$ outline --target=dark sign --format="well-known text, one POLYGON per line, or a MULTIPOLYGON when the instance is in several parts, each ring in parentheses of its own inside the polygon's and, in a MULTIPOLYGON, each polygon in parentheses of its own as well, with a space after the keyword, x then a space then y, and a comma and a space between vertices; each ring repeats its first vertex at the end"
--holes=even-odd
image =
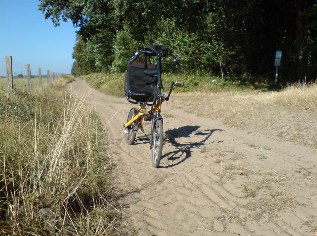
POLYGON ((274 66, 280 66, 281 65, 282 51, 276 51, 275 59, 274 64, 274 66))

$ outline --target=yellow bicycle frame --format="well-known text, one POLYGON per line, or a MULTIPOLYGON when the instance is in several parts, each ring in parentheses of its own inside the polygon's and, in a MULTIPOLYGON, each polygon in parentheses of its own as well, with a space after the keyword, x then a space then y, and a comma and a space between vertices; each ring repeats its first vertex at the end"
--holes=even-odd
POLYGON ((138 120, 139 120, 139 124, 142 123, 143 119, 141 119, 145 116, 150 114, 150 113, 154 114, 158 111, 159 112, 161 112, 161 108, 162 102, 160 98, 156 103, 152 106, 150 111, 147 111, 146 108, 139 105, 138 108, 139 113, 134 117, 130 120, 124 124, 124 127, 128 127, 132 125, 131 124, 138 120))

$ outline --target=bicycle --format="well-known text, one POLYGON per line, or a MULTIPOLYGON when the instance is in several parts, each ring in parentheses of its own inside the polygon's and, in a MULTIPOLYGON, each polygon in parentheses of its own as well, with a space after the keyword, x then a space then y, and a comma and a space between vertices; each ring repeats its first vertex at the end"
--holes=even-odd
MULTIPOLYGON (((153 167, 158 168, 161 159, 164 139, 163 124, 163 118, 161 115, 161 106, 164 101, 168 101, 174 87, 179 87, 184 86, 180 83, 173 81, 170 87, 168 95, 163 91, 162 76, 162 57, 170 56, 170 50, 168 46, 160 45, 150 45, 145 48, 137 51, 133 57, 129 60, 125 78, 125 93, 128 101, 133 104, 138 104, 138 108, 131 108, 127 117, 127 121, 124 125, 125 141, 131 146, 135 141, 137 132, 139 128, 143 130, 143 121, 151 121, 151 133, 150 146, 152 157, 152 163, 153 167), (147 106, 151 106, 149 110, 147 110, 147 106)), ((176 63, 179 62, 177 58, 171 55, 176 63)))

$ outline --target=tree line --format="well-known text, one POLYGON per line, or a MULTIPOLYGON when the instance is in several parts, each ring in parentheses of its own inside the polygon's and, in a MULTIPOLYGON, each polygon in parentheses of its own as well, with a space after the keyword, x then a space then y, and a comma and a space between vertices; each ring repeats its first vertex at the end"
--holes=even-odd
POLYGON ((317 2, 312 0, 242 0, 238 1, 226 0, 85 0, 78 1, 71 0, 40 0, 39 9, 43 12, 46 19, 50 18, 56 27, 63 21, 69 20, 78 28, 77 39, 73 53, 74 62, 72 70, 73 74, 79 75, 112 70, 119 71, 124 71, 128 60, 138 48, 142 48, 148 44, 160 44, 169 45, 180 58, 183 70, 190 73, 208 73, 230 79, 245 79, 274 81, 274 59, 276 50, 282 51, 281 76, 281 83, 290 83, 300 81, 316 81, 317 71, 317 2))

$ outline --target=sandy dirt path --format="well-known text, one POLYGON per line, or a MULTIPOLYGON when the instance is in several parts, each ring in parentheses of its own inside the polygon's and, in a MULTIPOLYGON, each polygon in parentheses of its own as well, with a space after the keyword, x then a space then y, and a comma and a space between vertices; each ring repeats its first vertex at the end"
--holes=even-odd
MULTIPOLYGON (((304 235, 317 235, 317 151, 287 142, 277 141, 250 131, 246 131, 225 127, 221 122, 195 115, 173 107, 173 96, 169 102, 163 105, 164 128, 166 137, 160 168, 156 169, 151 166, 149 142, 146 136, 142 132, 138 132, 136 144, 130 146, 125 143, 123 128, 127 113, 132 106, 125 99, 106 95, 90 88, 84 81, 77 80, 69 85, 69 91, 79 97, 85 97, 86 101, 94 107, 101 118, 108 132, 111 160, 115 164, 114 173, 116 187, 123 193, 122 208, 124 219, 135 228, 139 235, 304 235)), ((149 123, 145 128, 145 134, 149 134, 149 123)))

